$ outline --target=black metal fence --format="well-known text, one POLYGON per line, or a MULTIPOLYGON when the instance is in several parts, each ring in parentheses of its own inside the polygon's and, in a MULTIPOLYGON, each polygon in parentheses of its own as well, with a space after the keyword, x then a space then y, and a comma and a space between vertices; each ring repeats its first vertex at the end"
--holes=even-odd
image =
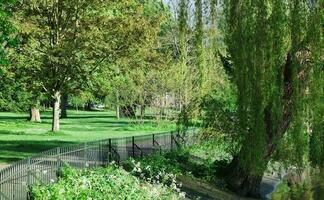
POLYGON ((131 157, 136 158, 152 154, 158 152, 167 151, 185 145, 192 145, 195 141, 196 129, 192 129, 184 133, 171 132, 147 135, 121 138, 116 138, 84 143, 71 146, 59 147, 41 153, 37 155, 18 162, 0 171, 0 200, 24 200, 28 199, 28 194, 29 188, 36 184, 48 184, 57 180, 57 172, 61 167, 66 165, 77 168, 87 168, 105 166, 114 161, 119 163, 131 157))

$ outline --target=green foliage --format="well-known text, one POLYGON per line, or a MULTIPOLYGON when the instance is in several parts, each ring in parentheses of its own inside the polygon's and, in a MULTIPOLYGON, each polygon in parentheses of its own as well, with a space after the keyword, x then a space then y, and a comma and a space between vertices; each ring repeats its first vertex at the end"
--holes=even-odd
POLYGON ((178 165, 173 165, 170 159, 162 155, 156 155, 150 156, 136 161, 133 159, 131 159, 123 163, 123 167, 133 175, 139 177, 143 178, 147 181, 153 184, 162 184, 166 186, 170 187, 175 190, 178 190, 178 186, 176 182, 176 176, 181 174, 181 171, 178 165))
POLYGON ((160 131, 169 130, 175 130, 176 128, 176 124, 172 122, 166 121, 154 122, 156 121, 140 121, 140 122, 132 124, 132 125, 126 127, 122 127, 116 130, 123 131, 137 131, 139 130, 144 131, 142 130, 149 131, 153 131, 162 130, 160 131))
POLYGON ((16 35, 17 31, 11 20, 12 12, 15 2, 14 0, 4 0, 0 2, 0 89, 1 87, 0 96, 0 110, 17 110, 24 109, 26 98, 28 98, 28 94, 23 87, 19 84, 21 81, 19 76, 15 76, 16 68, 12 69, 13 67, 10 62, 10 56, 13 52, 13 48, 17 45, 18 41, 16 35), (19 93, 16 91, 20 91, 19 93))
POLYGON ((145 199, 156 199, 160 200, 181 199, 181 197, 170 189, 161 184, 151 184, 143 181, 133 176, 124 170, 115 166, 108 166, 110 167, 91 170, 78 170, 69 168, 61 171, 61 176, 57 183, 44 186, 33 187, 31 193, 32 199, 37 200, 43 200, 78 199, 82 200, 95 199, 118 199, 122 200, 127 199, 136 199, 140 200, 145 199))
POLYGON ((323 171, 321 172, 316 170, 312 170, 310 174, 306 176, 302 183, 298 183, 292 184, 289 180, 285 180, 278 185, 276 190, 275 192, 271 194, 271 199, 276 200, 285 200, 306 199, 320 199, 323 197, 324 193, 323 189, 324 185, 323 181, 322 181, 324 176, 323 171))
POLYGON ((96 101, 94 96, 91 92, 87 91, 78 91, 80 92, 76 92, 72 95, 70 95, 69 99, 69 103, 77 109, 82 108, 83 108, 85 104, 91 101, 92 102, 96 101))
MULTIPOLYGON (((8 53, 9 48, 10 48, 17 43, 16 37, 15 36, 16 30, 15 28, 10 21, 10 18, 13 6, 15 1, 13 0, 2 0, 0 3, 0 31, 1 29, 0 38, 0 66, 4 66, 4 65, 8 64, 6 57, 8 53)), ((1 68, 0 75, 2 76, 3 74, 2 67, 1 68)))
POLYGON ((233 86, 229 84, 225 85, 225 83, 223 87, 219 86, 208 95, 205 96, 202 104, 204 113, 203 116, 203 124, 205 135, 206 136, 210 135, 214 136, 218 133, 222 134, 226 134, 236 140, 238 122, 237 117, 236 92, 233 86))
MULTIPOLYGON (((68 93, 93 93, 95 97, 110 95, 110 103, 114 105, 126 105, 133 104, 138 100, 144 86, 145 76, 151 68, 158 68, 162 62, 158 50, 160 43, 158 38, 166 11, 162 4, 132 0, 114 1, 86 0, 64 1, 45 1, 28 0, 19 3, 16 7, 12 20, 19 31, 20 45, 12 59, 19 69, 12 68, 11 72, 18 81, 20 87, 31 95, 25 99, 35 100, 28 103, 37 106, 41 96, 45 91, 47 97, 52 98, 56 104, 59 104, 60 95, 68 93), (18 77, 20 73, 25 76, 18 77)), ((86 95, 82 95, 80 99, 75 99, 77 104, 82 104, 86 95)), ((59 110, 54 108, 54 115, 58 118, 59 110)))
MULTIPOLYGON (((308 89, 313 83, 321 82, 321 78, 311 72, 319 66, 311 56, 320 54, 319 46, 321 39, 321 29, 312 27, 308 22, 316 11, 307 1, 292 0, 282 1, 277 0, 271 1, 243 1, 231 0, 226 2, 226 41, 234 68, 234 81, 237 91, 237 104, 238 132, 242 140, 242 146, 239 157, 241 167, 252 174, 262 174, 270 158, 274 156, 274 151, 285 151, 283 160, 290 160, 292 164, 303 166, 304 162, 307 157, 309 138, 310 134, 307 130, 307 109, 316 102, 308 99, 315 92, 308 89), (317 45, 312 44, 312 39, 316 37, 317 45), (309 35, 311 29, 318 33, 309 35), (318 47, 307 51, 311 46, 318 47), (288 154, 292 159, 287 159, 288 154)), ((317 74, 322 74, 324 70, 318 70, 317 74)), ((315 3, 316 7, 321 3, 315 3)))
POLYGON ((206 59, 204 49, 204 33, 203 14, 203 1, 201 0, 195 0, 195 18, 196 22, 195 27, 195 49, 196 61, 196 65, 198 69, 198 87, 195 87, 201 92, 203 92, 204 87, 203 82, 204 84, 205 74, 205 68, 206 62, 205 64, 206 59))
POLYGON ((323 54, 324 45, 323 36, 323 30, 319 29, 318 26, 324 26, 324 13, 323 9, 324 2, 320 0, 320 3, 315 7, 313 12, 308 23, 310 23, 309 38, 310 36, 311 43, 310 47, 312 51, 312 56, 314 64, 312 72, 314 77, 315 77, 311 84, 310 89, 311 92, 310 101, 315 102, 310 105, 311 114, 310 115, 310 121, 312 125, 312 131, 310 139, 310 160, 313 165, 317 165, 324 166, 324 77, 323 54))

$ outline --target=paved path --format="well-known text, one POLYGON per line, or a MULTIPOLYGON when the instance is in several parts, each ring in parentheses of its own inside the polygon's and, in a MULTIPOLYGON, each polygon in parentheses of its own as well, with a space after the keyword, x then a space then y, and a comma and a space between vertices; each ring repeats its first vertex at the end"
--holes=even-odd
POLYGON ((9 166, 11 165, 7 164, 0 163, 0 170, 9 166))
POLYGON ((287 173, 283 173, 283 176, 275 175, 265 175, 262 180, 261 185, 261 191, 260 191, 262 199, 269 200, 271 199, 271 195, 277 188, 277 187, 281 182, 283 178, 286 174, 287 173))
POLYGON ((271 199, 271 193, 275 191, 276 189, 276 188, 281 181, 282 180, 278 177, 274 176, 264 176, 261 183, 261 191, 260 191, 262 199, 271 199))

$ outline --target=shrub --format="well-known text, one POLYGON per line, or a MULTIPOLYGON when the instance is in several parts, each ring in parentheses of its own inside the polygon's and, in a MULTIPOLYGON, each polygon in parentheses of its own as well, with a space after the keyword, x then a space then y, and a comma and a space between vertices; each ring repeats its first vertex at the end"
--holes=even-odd
POLYGON ((175 163, 170 161, 169 159, 164 156, 156 154, 156 155, 149 156, 144 158, 137 161, 133 160, 135 159, 130 159, 126 161, 123 165, 124 168, 128 171, 135 176, 139 177, 153 184, 162 184, 173 189, 177 191, 179 191, 177 187, 175 179, 177 175, 181 174, 181 170, 179 166, 175 163))
POLYGON ((66 200, 70 199, 81 200, 102 200, 117 199, 124 200, 126 199, 139 200, 158 199, 156 200, 182 199, 181 195, 175 192, 170 188, 158 183, 149 183, 139 179, 139 178, 133 176, 123 169, 115 166, 108 166, 110 167, 90 170, 80 170, 69 168, 60 171, 60 177, 57 183, 52 184, 45 186, 41 186, 33 187, 31 193, 32 199, 37 200, 66 200))

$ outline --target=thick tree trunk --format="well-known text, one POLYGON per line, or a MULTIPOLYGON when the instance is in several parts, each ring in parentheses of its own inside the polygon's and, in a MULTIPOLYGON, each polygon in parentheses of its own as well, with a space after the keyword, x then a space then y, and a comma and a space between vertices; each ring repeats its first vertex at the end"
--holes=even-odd
POLYGON ((31 107, 30 112, 30 116, 29 120, 32 122, 41 122, 40 111, 36 106, 32 106, 34 107, 31 107))
MULTIPOLYGON (((228 174, 226 174, 226 180, 230 189, 234 191, 238 194, 242 196, 247 196, 251 197, 260 198, 260 184, 262 179, 262 175, 254 175, 247 171, 243 169, 241 165, 238 157, 235 157, 231 163, 228 169, 228 174)), ((266 163, 264 167, 265 169, 266 167, 266 163)))
POLYGON ((61 112, 61 116, 59 117, 63 118, 67 118, 68 117, 67 114, 68 98, 68 94, 64 94, 63 96, 62 94, 61 101, 61 106, 60 104, 61 112))
POLYGON ((60 105, 61 95, 59 91, 57 91, 56 93, 55 91, 54 98, 53 110, 52 127, 52 131, 55 132, 59 131, 60 129, 60 105))

